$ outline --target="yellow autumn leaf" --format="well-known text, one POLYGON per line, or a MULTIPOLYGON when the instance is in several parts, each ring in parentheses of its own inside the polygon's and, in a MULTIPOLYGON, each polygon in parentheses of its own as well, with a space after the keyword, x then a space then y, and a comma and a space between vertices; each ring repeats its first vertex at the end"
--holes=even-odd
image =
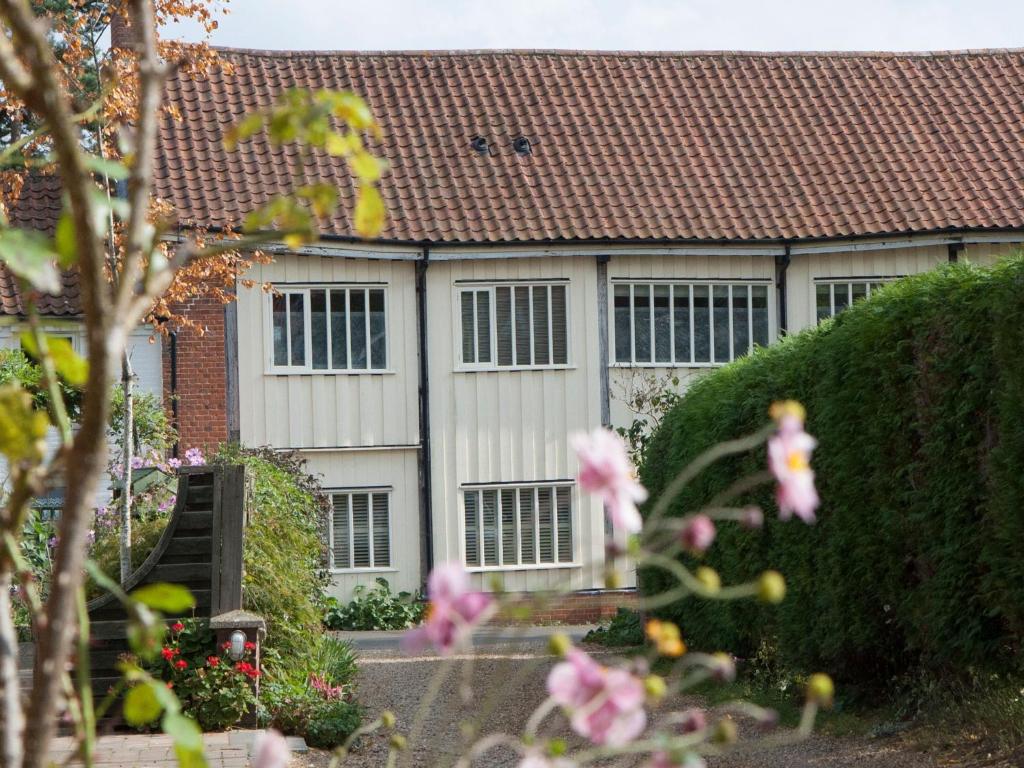
POLYGON ((383 199, 378 189, 370 184, 361 184, 354 216, 354 223, 357 234, 365 238, 375 238, 382 232, 386 216, 386 212, 383 199))
POLYGON ((350 158, 349 163, 354 174, 363 181, 370 182, 375 182, 381 177, 384 167, 384 163, 380 160, 369 153, 364 151, 358 151, 350 158))

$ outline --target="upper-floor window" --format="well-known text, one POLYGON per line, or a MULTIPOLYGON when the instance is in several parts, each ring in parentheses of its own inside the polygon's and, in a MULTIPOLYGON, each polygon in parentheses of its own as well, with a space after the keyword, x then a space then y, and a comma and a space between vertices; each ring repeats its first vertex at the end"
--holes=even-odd
POLYGON ((656 282, 630 282, 614 283, 614 359, 617 364, 674 366, 681 365, 723 364, 751 351, 754 345, 768 345, 770 332, 768 297, 768 283, 656 282))
POLYGON ((857 300, 870 296, 872 292, 882 287, 885 281, 876 278, 872 279, 865 279, 858 280, 820 281, 815 281, 816 303, 816 318, 819 323, 823 320, 834 316, 857 300))
POLYGON ((383 371, 387 366, 386 329, 386 292, 383 286, 326 286, 301 288, 281 287, 271 297, 272 371, 282 373, 383 371))
POLYGON ((358 490, 331 493, 332 513, 330 520, 329 543, 331 569, 335 570, 391 568, 391 551, 389 494, 386 489, 368 491, 358 490))
POLYGON ((473 568, 546 566, 570 564, 574 561, 574 529, 572 509, 572 487, 568 484, 547 484, 543 485, 514 485, 464 490, 464 524, 465 564, 473 568))
POLYGON ((457 292, 461 326, 460 362, 464 368, 520 368, 562 366, 568 365, 568 286, 564 281, 555 283, 459 286, 457 292))

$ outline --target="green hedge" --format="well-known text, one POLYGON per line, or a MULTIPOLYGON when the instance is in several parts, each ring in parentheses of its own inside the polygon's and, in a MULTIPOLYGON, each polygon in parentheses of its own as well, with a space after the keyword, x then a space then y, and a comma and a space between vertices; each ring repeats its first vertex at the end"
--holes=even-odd
MULTIPOLYGON (((770 487, 748 499, 764 506, 768 523, 761 534, 725 524, 706 560, 729 581, 752 578, 769 566, 785 573, 788 596, 781 606, 684 600, 663 612, 681 625, 690 645, 753 654, 762 638, 777 640, 782 661, 800 670, 825 669, 846 680, 879 683, 909 667, 944 669, 953 664, 1006 665, 1015 655, 1024 627, 1024 259, 1014 258, 987 269, 959 263, 894 283, 830 321, 723 368, 694 384, 653 438, 641 476, 654 496, 698 452, 720 441, 749 433, 765 424, 770 402, 791 397, 807 405, 809 430, 821 442, 813 462, 823 503, 817 525, 777 521, 770 487)), ((673 504, 673 515, 693 509, 742 473, 764 469, 763 450, 720 463, 705 473, 673 504)), ((664 584, 662 572, 642 572, 642 590, 658 591, 664 584)))

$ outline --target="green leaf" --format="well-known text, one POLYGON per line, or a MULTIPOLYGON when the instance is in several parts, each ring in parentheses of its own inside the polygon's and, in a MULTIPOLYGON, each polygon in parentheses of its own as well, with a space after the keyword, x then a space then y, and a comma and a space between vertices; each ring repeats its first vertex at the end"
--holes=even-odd
POLYGON ((254 135, 262 129, 264 124, 264 116, 260 113, 252 113, 243 118, 237 125, 229 129, 225 134, 223 140, 225 148, 229 151, 234 151, 240 141, 247 139, 254 135))
POLYGON ((354 217, 355 229, 360 236, 367 238, 377 237, 383 229, 386 214, 383 199, 376 187, 369 184, 363 184, 360 188, 358 200, 355 210, 354 217))
POLYGON ((76 263, 78 258, 76 234, 73 220, 69 211, 65 210, 61 215, 57 224, 54 239, 54 248, 58 257, 58 262, 61 267, 66 269, 76 263))
POLYGON ((61 287, 60 276, 55 263, 59 256, 51 248, 48 238, 38 232, 18 229, 2 229, 0 233, 0 258, 14 274, 30 283, 32 287, 44 293, 55 294, 59 293, 61 287))
POLYGON ((118 161, 95 155, 86 155, 86 164, 89 169, 95 173, 106 177, 113 180, 123 180, 128 178, 129 170, 124 164, 118 161))
POLYGON ((194 720, 177 712, 167 711, 162 720, 162 731, 172 738, 176 746, 188 751, 202 753, 203 747, 201 730, 194 720))
POLYGON ((45 412, 33 409, 31 394, 15 385, 0 387, 0 453, 4 454, 12 462, 27 460, 35 462, 41 461, 45 451, 45 436, 50 424, 49 420, 45 412))
MULTIPOLYGON (((87 381, 89 367, 88 362, 74 351, 70 342, 64 338, 46 335, 47 347, 57 373, 68 385, 77 388, 83 387, 87 381)), ((21 346, 32 357, 38 361, 41 357, 33 335, 29 331, 21 334, 21 346)))
POLYGON ((126 722, 133 726, 140 726, 148 724, 156 720, 164 710, 154 690, 155 683, 146 683, 134 686, 126 692, 124 702, 123 711, 126 722))
POLYGON ((207 768, 208 764, 203 750, 191 750, 175 745, 175 753, 179 768, 207 768))
POLYGON ((381 176, 385 167, 383 162, 368 152, 360 151, 354 154, 349 162, 351 168, 357 177, 363 181, 370 182, 376 182, 381 176))
POLYGON ((185 587, 177 584, 163 583, 156 583, 146 585, 135 590, 131 594, 132 598, 155 610, 168 614, 176 614, 191 609, 195 604, 195 600, 191 592, 185 587))

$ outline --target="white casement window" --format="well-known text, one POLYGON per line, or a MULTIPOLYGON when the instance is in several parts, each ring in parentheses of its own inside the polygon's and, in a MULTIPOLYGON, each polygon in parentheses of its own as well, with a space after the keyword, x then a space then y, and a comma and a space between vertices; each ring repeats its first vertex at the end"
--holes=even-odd
POLYGON ((332 570, 378 570, 391 568, 391 534, 389 501, 390 494, 388 489, 332 491, 332 513, 329 526, 330 560, 332 570))
POLYGON ((280 287, 270 297, 270 370, 274 373, 334 373, 383 371, 387 369, 387 295, 384 286, 326 286, 322 287, 280 287))
POLYGON ((815 281, 816 314, 817 322, 833 317, 856 301, 869 296, 891 278, 886 279, 874 278, 862 278, 858 279, 830 280, 815 281))
POLYGON ((571 483, 534 485, 508 485, 464 489, 464 555, 467 568, 535 568, 574 564, 576 547, 571 483))
POLYGON ((620 365, 693 366, 724 364, 751 351, 755 345, 766 346, 770 341, 769 283, 667 282, 614 282, 613 287, 614 362, 620 365))
POLYGON ((532 368, 567 366, 569 362, 568 335, 568 285, 563 281, 543 284, 459 285, 456 291, 460 325, 460 366, 467 369, 532 368))

